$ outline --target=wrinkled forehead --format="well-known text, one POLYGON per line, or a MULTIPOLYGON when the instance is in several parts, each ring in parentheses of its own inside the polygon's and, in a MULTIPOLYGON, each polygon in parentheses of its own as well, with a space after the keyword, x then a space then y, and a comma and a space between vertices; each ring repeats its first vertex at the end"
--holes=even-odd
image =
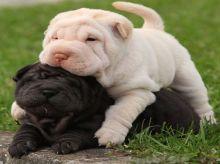
POLYGON ((122 16, 116 13, 115 13, 108 11, 97 9, 91 9, 83 8, 77 10, 65 12, 59 14, 52 19, 48 28, 47 32, 53 32, 61 28, 71 27, 71 28, 76 30, 84 26, 88 26, 92 28, 89 29, 93 28, 93 30, 97 30, 102 31, 103 29, 102 27, 107 25, 108 23, 111 24, 110 22, 115 19, 121 19, 122 16))
POLYGON ((37 80, 36 78, 39 78, 44 77, 42 78, 57 76, 63 77, 70 76, 72 75, 68 72, 60 68, 52 67, 48 65, 43 64, 39 64, 33 67, 24 74, 24 78, 26 77, 30 77, 37 80))
POLYGON ((80 35, 81 37, 79 38, 82 38, 87 37, 88 33, 93 34, 98 37, 102 38, 102 32, 103 30, 102 25, 92 18, 90 17, 81 16, 77 17, 66 17, 58 20, 54 23, 50 24, 47 30, 46 34, 47 36, 58 35, 66 35, 70 37, 72 37, 68 34, 75 35, 76 35, 77 39, 80 35))
POLYGON ((60 13, 55 16, 50 22, 50 24, 53 24, 60 20, 67 18, 74 18, 76 19, 78 17, 84 17, 91 18, 95 19, 99 17, 103 17, 115 15, 115 13, 108 11, 99 9, 95 9, 81 8, 81 9, 69 11, 60 13))
POLYGON ((92 26, 96 26, 98 25, 96 21, 89 17, 81 16, 77 16, 79 17, 66 17, 62 19, 57 20, 56 22, 52 23, 48 26, 48 29, 52 28, 56 29, 70 27, 75 27, 83 25, 92 26))

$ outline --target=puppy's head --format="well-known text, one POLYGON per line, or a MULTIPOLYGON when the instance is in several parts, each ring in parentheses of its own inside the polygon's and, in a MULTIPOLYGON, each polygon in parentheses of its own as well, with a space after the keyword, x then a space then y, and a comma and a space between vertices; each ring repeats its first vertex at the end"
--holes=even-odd
POLYGON ((43 50, 40 55, 40 59, 41 63, 45 63, 53 66, 57 66, 61 67, 70 72, 79 75, 93 75, 98 72, 100 72, 107 68, 113 61, 116 62, 120 57, 120 55, 126 45, 125 44, 131 35, 133 26, 131 22, 126 18, 118 14, 108 11, 92 9, 87 9, 83 8, 77 10, 61 13, 56 16, 50 23, 46 32, 43 44, 43 50))
POLYGON ((53 67, 37 63, 32 65, 27 66, 18 71, 14 79, 16 82, 15 98, 19 106, 23 108, 26 112, 42 118, 43 117, 54 118, 58 117, 62 117, 71 113, 75 116, 80 115, 84 115, 80 113, 88 114, 92 112, 97 112, 94 110, 98 109, 98 103, 96 102, 101 102, 100 97, 106 93, 99 83, 92 77, 80 77, 72 74, 62 69, 53 67), (93 108, 95 104, 97 107, 93 108))

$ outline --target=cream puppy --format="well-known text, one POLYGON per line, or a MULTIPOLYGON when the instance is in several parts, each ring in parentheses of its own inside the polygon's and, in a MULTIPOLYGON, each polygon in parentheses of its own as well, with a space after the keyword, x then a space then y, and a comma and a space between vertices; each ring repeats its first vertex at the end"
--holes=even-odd
MULTIPOLYGON (((192 106, 201 117, 210 120, 213 124, 215 121, 213 110, 208 101, 207 90, 202 80, 200 75, 195 67, 187 50, 171 35, 165 32, 163 22, 159 15, 152 9, 136 4, 124 2, 116 2, 112 5, 118 9, 139 15, 145 20, 144 24, 142 28, 133 28, 132 24, 126 17, 109 11, 83 8, 58 14, 50 23, 46 32, 43 44, 43 50, 40 55, 40 61, 49 65, 63 68, 71 73, 83 76, 91 75, 96 77, 99 82, 105 87, 110 95, 116 99, 116 103, 107 110, 106 114, 106 118, 101 128, 97 131, 95 135, 98 139, 100 145, 107 145, 108 141, 114 144, 119 144, 123 142, 134 120, 146 107, 155 101, 155 95, 152 93, 158 91, 162 88, 169 87, 179 92, 186 97, 192 106)), ((14 104, 16 111, 22 110, 14 104)))

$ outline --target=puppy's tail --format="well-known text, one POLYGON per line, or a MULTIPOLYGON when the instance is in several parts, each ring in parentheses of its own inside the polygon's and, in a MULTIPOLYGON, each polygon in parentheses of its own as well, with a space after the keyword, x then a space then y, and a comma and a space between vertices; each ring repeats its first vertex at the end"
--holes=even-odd
POLYGON ((139 4, 136 4, 127 2, 123 2, 117 1, 119 2, 114 2, 112 5, 117 9, 123 11, 129 12, 137 15, 143 18, 144 19, 144 23, 143 28, 152 28, 160 30, 164 30, 164 26, 163 21, 159 14, 154 10, 152 9, 139 4))

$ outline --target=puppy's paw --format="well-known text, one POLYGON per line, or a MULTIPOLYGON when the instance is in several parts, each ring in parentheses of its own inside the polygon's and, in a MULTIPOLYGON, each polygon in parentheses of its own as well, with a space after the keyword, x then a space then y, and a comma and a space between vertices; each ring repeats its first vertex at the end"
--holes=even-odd
POLYGON ((21 141, 16 143, 12 143, 9 147, 8 151, 12 158, 19 158, 24 155, 28 155, 31 152, 36 150, 37 148, 37 143, 34 141, 28 140, 26 141, 21 141))
POLYGON ((121 123, 116 120, 105 120, 101 128, 95 133, 95 137, 98 138, 99 145, 106 145, 104 146, 113 145, 118 145, 124 142, 125 138, 126 137, 129 130, 129 127, 125 126, 121 123))
POLYGON ((216 124, 217 122, 214 116, 214 114, 212 110, 211 112, 210 112, 200 115, 201 119, 201 123, 207 122, 211 124, 216 124))
POLYGON ((70 141, 66 140, 64 141, 59 141, 52 145, 52 147, 53 151, 57 154, 67 154, 75 152, 80 149, 80 144, 76 142, 69 140, 70 141))
POLYGON ((25 117, 26 113, 20 106, 18 106, 17 102, 13 102, 11 109, 11 114, 14 120, 15 119, 17 121, 19 121, 23 119, 25 117))
POLYGON ((107 147, 115 145, 118 145, 124 142, 126 135, 124 135, 122 134, 107 128, 102 127, 102 128, 98 130, 95 134, 95 137, 99 138, 98 139, 99 145, 105 145, 107 147))

